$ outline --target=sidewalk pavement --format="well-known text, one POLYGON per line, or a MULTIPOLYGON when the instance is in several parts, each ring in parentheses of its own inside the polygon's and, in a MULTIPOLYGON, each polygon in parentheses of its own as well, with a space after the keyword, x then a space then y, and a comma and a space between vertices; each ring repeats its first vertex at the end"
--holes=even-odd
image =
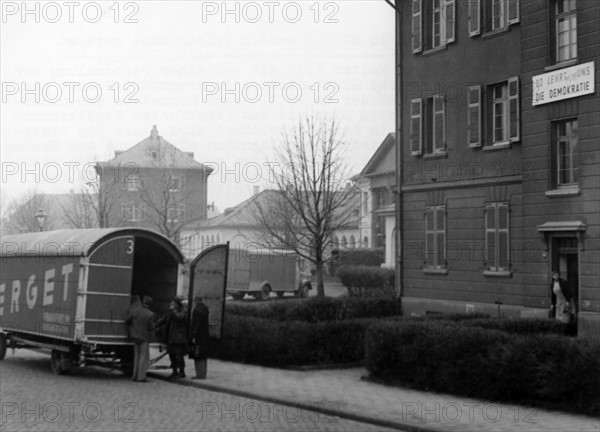
MULTIPOLYGON (((455 396, 382 385, 363 379, 369 375, 365 368, 300 371, 279 369, 208 359, 208 378, 204 380, 191 380, 194 373, 194 362, 186 357, 186 378, 174 379, 174 383, 245 397, 273 404, 289 406, 304 410, 317 411, 329 416, 354 420, 407 431, 456 431, 467 432, 476 431, 493 432, 516 431, 530 432, 567 431, 587 431, 600 432, 600 419, 586 416, 535 408, 497 403, 455 396)), ((149 376, 165 380, 170 374, 168 355, 149 368, 149 376)), ((152 350, 151 358, 158 356, 158 350, 152 350)))

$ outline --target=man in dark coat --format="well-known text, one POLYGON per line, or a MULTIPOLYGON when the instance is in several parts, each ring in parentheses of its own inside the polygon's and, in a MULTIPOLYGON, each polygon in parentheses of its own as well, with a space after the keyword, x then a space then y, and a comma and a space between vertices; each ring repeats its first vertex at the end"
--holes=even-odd
POLYGON ((181 377, 185 377, 185 361, 184 357, 187 351, 188 345, 188 325, 186 311, 182 299, 178 297, 174 297, 171 302, 170 309, 165 315, 156 322, 156 327, 165 326, 165 330, 167 338, 167 351, 171 360, 172 374, 168 377, 171 379, 181 377))
POLYGON ((207 374, 207 353, 209 341, 209 309, 203 302, 202 296, 198 295, 194 299, 194 306, 191 317, 190 334, 190 344, 191 342, 190 358, 194 359, 196 376, 192 379, 205 379, 207 374))
POLYGON ((131 303, 131 307, 128 315, 125 321, 129 328, 130 337, 134 343, 134 360, 132 380, 139 382, 146 382, 146 377, 149 361, 149 344, 152 338, 153 332, 153 321, 154 315, 148 308, 153 300, 148 296, 144 296, 143 300, 141 304, 138 296, 133 296, 131 303))

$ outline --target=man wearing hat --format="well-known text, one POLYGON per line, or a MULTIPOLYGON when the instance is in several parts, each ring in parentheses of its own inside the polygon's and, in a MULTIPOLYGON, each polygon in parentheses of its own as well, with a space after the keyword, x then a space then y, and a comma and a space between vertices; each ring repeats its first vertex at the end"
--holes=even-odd
POLYGON ((190 334, 190 344, 191 342, 190 358, 194 359, 196 376, 192 379, 205 379, 207 374, 207 358, 209 339, 209 309, 203 302, 202 296, 198 295, 194 299, 194 306, 191 317, 190 334))

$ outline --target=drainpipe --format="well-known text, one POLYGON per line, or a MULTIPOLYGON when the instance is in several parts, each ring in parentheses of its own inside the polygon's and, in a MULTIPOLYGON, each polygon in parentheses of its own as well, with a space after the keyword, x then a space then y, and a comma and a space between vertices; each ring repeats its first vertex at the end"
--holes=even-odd
POLYGON ((403 171, 402 166, 403 162, 402 143, 402 57, 402 21, 403 17, 402 10, 403 0, 396 0, 395 14, 396 18, 396 23, 395 28, 396 38, 395 42, 396 48, 396 114, 396 183, 397 185, 396 204, 396 284, 399 298, 403 297, 403 261, 402 238, 403 216, 402 185, 403 171))

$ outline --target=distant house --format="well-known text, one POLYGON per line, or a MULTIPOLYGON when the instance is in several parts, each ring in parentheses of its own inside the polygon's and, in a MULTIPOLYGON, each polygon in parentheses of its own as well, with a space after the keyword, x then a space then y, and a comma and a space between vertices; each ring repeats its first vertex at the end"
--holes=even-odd
POLYGON ((383 247, 385 251, 385 261, 383 265, 387 267, 394 267, 395 243, 395 204, 393 190, 396 184, 395 155, 396 138, 394 133, 389 133, 360 173, 353 178, 360 191, 360 221, 359 226, 360 234, 359 241, 361 247, 383 247))
POLYGON ((109 161, 97 163, 97 169, 100 175, 100 192, 114 201, 110 216, 111 226, 132 226, 149 228, 160 232, 181 246, 181 229, 189 220, 202 220, 207 218, 207 180, 213 169, 195 160, 193 152, 183 152, 158 134, 157 126, 154 126, 149 137, 125 151, 115 151, 115 157, 109 161))
MULTIPOLYGON (((245 248, 258 247, 259 240, 265 235, 257 221, 256 214, 256 205, 268 206, 279 192, 274 190, 264 190, 255 193, 249 198, 236 206, 227 209, 221 214, 211 219, 190 221, 181 229, 182 249, 185 256, 191 259, 206 248, 215 244, 230 242, 230 248, 245 248)), ((353 238, 358 238, 358 200, 357 198, 340 211, 340 216, 347 220, 346 224, 334 233, 333 241, 343 247, 341 239, 345 239, 349 248, 348 239, 353 238)))

